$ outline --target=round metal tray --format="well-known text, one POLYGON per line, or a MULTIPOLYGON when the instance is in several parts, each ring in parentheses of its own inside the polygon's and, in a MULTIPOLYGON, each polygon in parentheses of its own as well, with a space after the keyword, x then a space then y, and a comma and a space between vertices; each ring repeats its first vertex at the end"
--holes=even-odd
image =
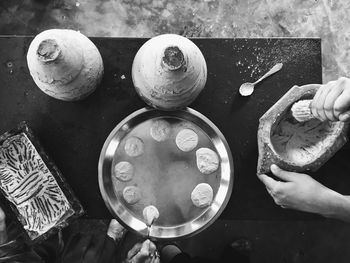
POLYGON ((228 145, 224 137, 217 127, 207 118, 195 110, 188 108, 179 111, 165 112, 148 108, 143 108, 131 114, 117 125, 106 139, 100 155, 98 170, 99 175, 99 185, 101 193, 106 205, 114 217, 127 228, 152 239, 175 239, 192 235, 203 230, 216 220, 227 204, 231 195, 233 183, 233 165, 232 156, 228 145), (219 155, 220 165, 217 171, 212 174, 206 175, 200 173, 196 164, 196 155, 195 151, 203 146, 212 149, 219 155), (192 189, 199 183, 209 183, 213 189, 214 197, 210 206, 203 208, 194 207, 190 197, 192 189), (198 134, 199 139, 198 146, 190 152, 183 152, 177 148, 175 141, 176 133, 183 128, 190 128, 198 134), (153 121, 160 119, 167 121, 171 126, 170 138, 162 143, 153 139, 150 134, 150 128, 153 121), (128 182, 123 182, 116 179, 114 175, 114 166, 121 161, 129 161, 135 168, 135 174, 132 180, 128 182), (144 142, 145 152, 141 156, 131 157, 126 155, 124 149, 125 141, 132 136, 139 137, 144 142), (137 204, 131 205, 126 203, 122 196, 123 188, 132 185, 138 186, 142 192, 142 198, 137 204), (148 205, 156 205, 161 215, 148 230, 142 215, 142 209, 148 205))

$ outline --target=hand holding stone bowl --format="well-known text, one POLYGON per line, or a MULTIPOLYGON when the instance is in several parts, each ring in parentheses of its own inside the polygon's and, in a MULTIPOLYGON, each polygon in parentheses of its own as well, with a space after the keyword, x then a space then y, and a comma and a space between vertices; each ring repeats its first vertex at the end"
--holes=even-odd
POLYGON ((326 217, 331 217, 350 222, 350 198, 342 195, 326 187, 318 182, 308 175, 304 174, 285 171, 275 165, 271 165, 271 171, 275 176, 284 181, 277 181, 264 174, 258 175, 258 177, 265 185, 268 192, 274 200, 276 204, 284 208, 299 210, 301 211, 315 213, 322 215, 326 217))
MULTIPOLYGON (((271 165, 271 172, 282 181, 275 180, 265 174, 258 174, 258 178, 264 183, 268 192, 272 197, 277 205, 282 207, 320 214, 326 217, 330 217, 350 222, 350 196, 345 196, 330 189, 321 184, 306 174, 285 171, 275 165, 271 165)), ((310 105, 310 108, 314 116, 323 121, 350 121, 350 113, 348 112, 350 105, 350 79, 346 78, 339 78, 338 80, 329 82, 321 87, 316 93, 310 105)))

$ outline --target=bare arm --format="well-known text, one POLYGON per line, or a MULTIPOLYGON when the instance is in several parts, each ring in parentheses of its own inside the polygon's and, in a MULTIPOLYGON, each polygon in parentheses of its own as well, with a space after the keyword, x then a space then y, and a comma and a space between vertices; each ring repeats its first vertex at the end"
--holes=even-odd
POLYGON ((271 169, 272 173, 283 181, 277 181, 264 174, 258 176, 260 180, 264 183, 268 192, 272 197, 277 205, 280 205, 281 207, 319 214, 331 218, 339 219, 345 221, 350 222, 350 196, 344 196, 326 187, 315 180, 308 175, 297 173, 284 171, 275 165, 271 165, 271 169))

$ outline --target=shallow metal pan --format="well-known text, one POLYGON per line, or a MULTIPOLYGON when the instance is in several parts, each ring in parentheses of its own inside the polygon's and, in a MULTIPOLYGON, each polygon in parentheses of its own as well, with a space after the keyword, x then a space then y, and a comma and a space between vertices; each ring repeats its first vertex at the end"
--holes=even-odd
POLYGON ((114 217, 127 228, 151 239, 176 239, 193 235, 203 230, 215 221, 228 203, 231 195, 234 177, 232 156, 228 145, 224 137, 217 127, 208 119, 200 113, 190 108, 173 112, 165 112, 148 108, 143 108, 133 113, 127 117, 116 126, 107 138, 101 151, 98 168, 99 184, 101 193, 106 205, 114 217), (197 148, 202 147, 212 148, 218 155, 220 159, 220 166, 215 174, 207 175, 198 175, 196 171, 195 156, 195 150, 188 153, 181 153, 176 146, 174 138, 163 144, 149 138, 149 123, 156 119, 163 119, 169 122, 174 130, 174 134, 180 129, 184 127, 195 130, 199 136, 199 144, 197 148), (140 137, 148 148, 142 156, 130 161, 136 168, 135 177, 132 182, 120 182, 113 177, 115 163, 132 157, 125 156, 122 151, 125 140, 129 136, 135 136, 140 137), (210 184, 214 191, 214 199, 210 206, 203 209, 195 207, 190 200, 190 191, 196 183, 205 182, 210 184), (122 188, 129 184, 137 185, 143 192, 144 198, 136 205, 127 205, 121 195, 122 188), (142 209, 148 204, 153 204, 159 208, 160 216, 149 231, 142 217, 142 209))

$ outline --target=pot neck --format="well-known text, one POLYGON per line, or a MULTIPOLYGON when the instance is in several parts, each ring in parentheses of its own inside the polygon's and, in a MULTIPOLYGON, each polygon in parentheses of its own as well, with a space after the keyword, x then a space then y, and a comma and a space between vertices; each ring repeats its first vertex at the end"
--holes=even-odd
POLYGON ((181 51, 179 47, 175 46, 169 46, 164 50, 162 60, 162 66, 166 69, 170 71, 175 71, 179 70, 184 67, 186 63, 183 52, 181 51))

